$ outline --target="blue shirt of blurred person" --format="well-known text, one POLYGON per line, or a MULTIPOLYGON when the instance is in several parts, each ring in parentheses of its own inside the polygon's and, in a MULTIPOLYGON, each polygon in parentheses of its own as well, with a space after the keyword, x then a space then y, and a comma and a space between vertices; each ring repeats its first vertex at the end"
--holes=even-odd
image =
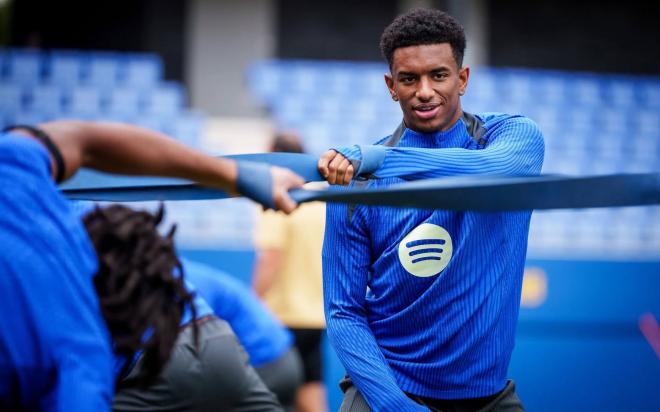
POLYGON ((92 280, 98 264, 95 252, 82 223, 58 190, 51 176, 49 155, 45 147, 35 140, 10 133, 0 133, 0 267, 0 312, 3 318, 0 324, 0 410, 81 411, 102 411, 110 409, 114 380, 110 337, 99 309, 99 304, 92 280))
POLYGON ((249 355, 252 366, 259 367, 275 360, 291 348, 293 341, 292 335, 268 310, 254 293, 238 280, 226 273, 201 263, 181 258, 186 280, 194 286, 196 293, 202 296, 211 307, 217 316, 229 323, 243 346, 249 355))

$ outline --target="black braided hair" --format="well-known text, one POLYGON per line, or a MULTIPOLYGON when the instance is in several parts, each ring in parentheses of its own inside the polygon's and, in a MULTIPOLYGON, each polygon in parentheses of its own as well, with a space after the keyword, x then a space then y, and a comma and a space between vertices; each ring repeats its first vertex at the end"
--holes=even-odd
MULTIPOLYGON (((96 251, 99 263, 98 272, 93 281, 100 301, 101 311, 113 340, 115 353, 124 356, 127 361, 122 374, 126 373, 136 352, 143 349, 143 375, 139 378, 144 385, 153 382, 168 361, 179 332, 181 319, 186 305, 190 308, 194 320, 197 313, 192 302, 193 297, 184 286, 183 269, 175 250, 173 239, 176 226, 172 227, 164 237, 156 229, 165 214, 162 204, 155 215, 145 211, 135 211, 119 204, 95 209, 83 217, 83 222, 96 251)), ((197 328, 193 321, 195 343, 197 343, 197 328)))
POLYGON ((454 18, 443 11, 432 9, 414 9, 409 12, 398 16, 390 25, 385 28, 380 40, 381 51, 391 69, 394 51, 398 48, 421 45, 447 43, 451 45, 454 58, 458 67, 461 68, 466 44, 465 34, 462 25, 454 18))

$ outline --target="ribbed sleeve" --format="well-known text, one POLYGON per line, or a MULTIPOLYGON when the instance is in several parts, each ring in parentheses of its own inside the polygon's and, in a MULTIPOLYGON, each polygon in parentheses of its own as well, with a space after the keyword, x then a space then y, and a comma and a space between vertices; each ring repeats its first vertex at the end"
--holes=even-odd
POLYGON ((348 224, 348 211, 346 205, 329 205, 327 209, 326 228, 342 228, 338 230, 326 230, 323 248, 324 297, 327 328, 330 339, 349 375, 374 411, 402 411, 427 410, 410 399, 402 392, 367 323, 365 308, 365 296, 369 274, 370 258, 368 237, 354 224, 348 224))
MULTIPOLYGON (((522 117, 511 117, 493 127, 489 134, 490 143, 484 150, 474 150, 463 148, 434 148, 400 147, 386 148, 386 154, 378 169, 368 171, 381 178, 398 177, 408 180, 422 179, 456 175, 482 174, 501 175, 521 175, 538 174, 543 161, 544 144, 542 135, 537 125, 529 119, 522 117)), ((346 157, 366 163, 374 163, 362 158, 362 152, 356 147, 335 149, 346 157)), ((450 134, 456 134, 460 130, 452 130, 450 134)))

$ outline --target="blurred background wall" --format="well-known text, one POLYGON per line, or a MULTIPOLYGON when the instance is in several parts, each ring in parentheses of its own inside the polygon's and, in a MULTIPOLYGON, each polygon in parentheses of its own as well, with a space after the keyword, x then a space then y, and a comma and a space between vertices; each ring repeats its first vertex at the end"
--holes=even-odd
MULTIPOLYGON (((401 119, 398 106, 389 102, 381 75, 387 70, 377 46, 382 29, 399 13, 414 7, 439 7, 458 17, 466 27, 468 42, 466 64, 472 67, 471 83, 463 103, 467 111, 504 111, 526 114, 544 130, 547 148, 544 172, 580 175, 660 171, 660 56, 658 52, 660 3, 643 1, 401 0, 329 1, 277 0, 126 0, 104 1, 0 0, 0 125, 68 117, 129 121, 169 133, 191 145, 216 154, 263 151, 275 129, 298 130, 309 151, 315 154, 333 145, 371 142, 391 132, 401 119)), ((517 343, 509 371, 530 411, 615 410, 660 411, 660 207, 629 208, 536 212, 533 217, 517 343)), ((185 255, 228 270, 248 283, 255 254, 251 246, 255 207, 244 199, 218 202, 174 202, 168 205, 169 219, 180 223, 178 241, 185 255)), ((344 371, 326 344, 326 374, 332 411, 337 409, 341 398, 336 382, 344 371)))

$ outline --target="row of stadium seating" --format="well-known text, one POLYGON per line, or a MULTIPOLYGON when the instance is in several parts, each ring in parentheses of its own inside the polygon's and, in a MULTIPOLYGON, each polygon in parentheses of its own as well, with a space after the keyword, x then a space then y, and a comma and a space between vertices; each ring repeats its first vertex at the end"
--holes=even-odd
MULTIPOLYGON (((543 173, 585 175, 660 171, 660 78, 604 75, 536 70, 478 68, 472 72, 469 89, 463 99, 463 109, 472 112, 495 111, 524 114, 537 122, 545 134, 546 154, 543 173)), ((333 146, 371 143, 391 133, 401 120, 401 108, 389 98, 383 80, 385 65, 366 63, 285 61, 270 60, 257 63, 250 68, 248 78, 254 95, 273 115, 279 128, 299 130, 308 151, 317 154, 333 146)), ((625 208, 535 212, 530 231, 530 253, 539 256, 582 256, 608 258, 660 256, 660 207, 625 208)))
MULTIPOLYGON (((638 77, 619 75, 602 75, 587 73, 570 73, 550 70, 486 68, 480 67, 472 70, 470 80, 476 86, 468 89, 467 98, 474 96, 478 101, 487 100, 503 102, 541 103, 558 104, 564 102, 572 108, 581 106, 592 107, 642 108, 655 109, 660 108, 660 79, 653 77, 638 77)), ((299 94, 318 97, 337 96, 347 99, 387 97, 382 76, 389 70, 385 64, 294 60, 270 60, 256 63, 248 70, 248 79, 255 95, 263 102, 270 105, 282 97, 281 90, 287 90, 286 96, 299 94)))
POLYGON ((27 49, 0 49, 0 126, 11 124, 31 124, 58 118, 117 121, 136 124, 176 136, 186 144, 197 146, 204 131, 206 117, 200 112, 187 108, 186 89, 178 82, 164 81, 162 60, 158 55, 146 53, 90 52, 68 50, 46 51, 27 49))
POLYGON ((183 87, 179 83, 169 82, 163 82, 148 91, 143 91, 125 86, 106 91, 89 85, 65 88, 51 85, 36 85, 30 88, 10 83, 0 85, 0 109, 4 113, 13 114, 27 112, 39 113, 47 115, 69 113, 77 117, 99 117, 103 115, 120 116, 127 116, 135 114, 158 115, 164 116, 175 115, 182 111, 185 105, 185 96, 183 87))
POLYGON ((15 48, 0 50, 0 79, 4 83, 10 83, 30 87, 40 84, 49 84, 56 87, 65 88, 80 85, 87 85, 104 90, 108 90, 118 86, 122 86, 144 90, 156 87, 163 77, 163 68, 162 61, 158 55, 147 53, 96 52, 69 50, 60 50, 44 51, 36 49, 20 49, 15 48))

